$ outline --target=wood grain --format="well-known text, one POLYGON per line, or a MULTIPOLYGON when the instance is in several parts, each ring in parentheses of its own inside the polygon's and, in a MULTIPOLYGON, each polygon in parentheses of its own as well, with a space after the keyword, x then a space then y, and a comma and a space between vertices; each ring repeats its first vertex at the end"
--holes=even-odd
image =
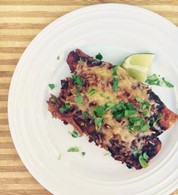
MULTIPOLYGON (((24 50, 35 36, 46 26, 57 18, 69 12, 85 6, 102 3, 124 3, 141 6, 142 7, 153 11, 165 17, 176 25, 178 25, 178 0, 148 0, 150 1, 142 0, 111 0, 113 1, 105 0, 39 0, 0 0, 0 194, 5 195, 50 195, 50 193, 41 186, 31 175, 24 166, 19 157, 14 147, 13 141, 12 141, 9 129, 7 115, 7 111, 8 93, 11 79, 17 63, 24 50)), ((178 190, 171 194, 178 195, 178 190)))

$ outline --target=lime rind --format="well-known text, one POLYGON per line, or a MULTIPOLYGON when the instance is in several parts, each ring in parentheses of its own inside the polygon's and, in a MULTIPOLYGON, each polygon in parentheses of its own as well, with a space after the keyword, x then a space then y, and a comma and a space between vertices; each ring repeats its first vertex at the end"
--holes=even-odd
POLYGON ((146 79, 151 65, 155 56, 155 54, 151 53, 136 53, 127 57, 122 65, 123 68, 127 70, 128 74, 136 79, 141 82, 145 82, 146 79))

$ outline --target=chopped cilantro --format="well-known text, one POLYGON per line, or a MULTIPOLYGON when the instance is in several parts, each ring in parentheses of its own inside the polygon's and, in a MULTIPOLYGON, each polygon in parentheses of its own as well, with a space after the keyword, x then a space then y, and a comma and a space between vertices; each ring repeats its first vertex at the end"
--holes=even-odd
POLYGON ((83 84, 83 83, 82 79, 78 76, 74 74, 75 75, 72 75, 73 82, 77 85, 80 86, 84 85, 83 84))
POLYGON ((135 155, 133 156, 138 156, 136 155, 140 154, 140 150, 139 150, 136 148, 135 148, 132 153, 135 155))
POLYGON ((129 127, 128 125, 130 132, 131 133, 135 131, 135 129, 141 130, 139 129, 143 126, 144 122, 143 118, 141 117, 133 117, 135 118, 131 118, 127 119, 129 120, 129 127))
POLYGON ((91 96, 96 93, 96 90, 92 88, 91 90, 90 88, 89 95, 91 96))
POLYGON ((124 112, 120 111, 113 111, 113 113, 112 113, 115 119, 117 120, 123 117, 124 116, 124 112))
POLYGON ((148 76, 147 80, 145 82, 149 84, 150 85, 156 85, 160 86, 161 85, 161 81, 160 76, 159 76, 155 74, 148 76))
POLYGON ((143 103, 144 100, 139 97, 136 97, 136 101, 140 103, 143 103))
POLYGON ((53 97, 49 100, 51 100, 51 102, 55 104, 57 101, 58 100, 54 97, 53 97))
POLYGON ((129 121, 131 123, 135 125, 133 126, 139 126, 143 124, 143 118, 141 117, 133 117, 135 118, 130 118, 129 121))
POLYGON ((59 107, 59 111, 62 113, 65 113, 69 111, 71 107, 69 103, 64 103, 64 104, 60 109, 59 107))
POLYGON ((149 158, 149 157, 145 151, 143 154, 143 158, 147 161, 149 158))
POLYGON ((144 109, 149 107, 150 105, 151 104, 147 101, 144 101, 141 106, 141 109, 144 109))
POLYGON ((48 84, 49 87, 52 91, 55 87, 55 85, 51 83, 52 84, 48 84))
POLYGON ((124 115, 124 117, 129 118, 129 117, 134 115, 138 112, 135 110, 125 110, 124 115))
POLYGON ((103 57, 101 53, 98 53, 95 57, 96 59, 101 60, 103 59, 103 57))
POLYGON ((103 118, 99 117, 95 117, 94 120, 96 126, 97 126, 100 130, 104 121, 103 118))
POLYGON ((86 111, 82 113, 84 119, 90 118, 89 117, 89 113, 86 111))
POLYGON ((84 156, 85 156, 86 152, 81 152, 81 155, 84 156))
POLYGON ((149 110, 145 110, 142 112, 144 116, 147 116, 149 114, 149 110))
POLYGON ((93 110, 94 113, 96 117, 100 117, 106 113, 106 111, 105 106, 96 106, 93 110))
POLYGON ((144 109, 149 107, 150 105, 150 103, 148 101, 144 100, 139 97, 137 97, 136 100, 137 102, 141 103, 140 109, 144 109))
POLYGON ((80 151, 79 147, 75 146, 70 148, 66 151, 71 152, 79 152, 80 151))
POLYGON ((80 93, 77 93, 75 99, 74 99, 76 103, 81 104, 83 103, 83 98, 80 93))
POLYGON ((118 78, 114 77, 113 80, 112 88, 114 92, 115 90, 115 92, 118 91, 118 78))
POLYGON ((152 74, 154 75, 150 75, 145 82, 149 84, 150 85, 165 86, 171 88, 175 86, 168 81, 167 82, 165 78, 160 76, 161 75, 152 74))
POLYGON ((162 80, 167 87, 169 88, 173 88, 174 86, 174 85, 170 83, 170 82, 165 80, 165 78, 162 78, 162 80))
POLYGON ((106 103, 105 106, 105 110, 107 111, 115 106, 115 103, 110 101, 106 103))
POLYGON ((146 122, 145 124, 140 127, 139 131, 143 133, 146 132, 149 127, 149 122, 146 122))
POLYGON ((142 153, 144 154, 139 155, 139 159, 138 159, 140 164, 143 168, 147 168, 148 166, 148 160, 149 158, 146 152, 142 153))
POLYGON ((158 114, 155 119, 155 117, 152 117, 150 120, 150 125, 155 126, 160 119, 162 118, 162 114, 158 114))
POLYGON ((123 116, 128 117, 136 113, 134 108, 132 104, 123 102, 123 101, 118 102, 120 103, 115 104, 113 108, 112 109, 112 113, 115 119, 117 120, 123 117, 123 116))
POLYGON ((117 76, 117 70, 119 66, 120 65, 115 65, 114 67, 113 65, 113 70, 112 74, 113 76, 117 76))
POLYGON ((74 131, 68 133, 74 138, 76 138, 80 137, 80 133, 79 135, 78 131, 72 130, 74 131))

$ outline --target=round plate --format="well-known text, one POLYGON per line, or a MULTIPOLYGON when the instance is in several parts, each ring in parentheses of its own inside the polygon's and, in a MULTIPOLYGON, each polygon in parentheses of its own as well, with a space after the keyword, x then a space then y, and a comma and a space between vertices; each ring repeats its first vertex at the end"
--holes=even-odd
MULTIPOLYGON (((144 9, 133 6, 118 4, 101 4, 80 9, 72 12, 58 19, 44 29, 30 44, 22 56, 17 66, 11 82, 9 97, 8 112, 10 128, 14 143, 19 154, 25 165, 34 177, 47 189, 54 194, 61 194, 65 195, 74 194, 83 195, 110 194, 114 195, 123 194, 131 195, 138 194, 146 195, 155 194, 168 194, 177 188, 178 180, 178 164, 178 146, 176 125, 171 129, 163 134, 160 138, 163 144, 161 151, 150 163, 149 168, 140 170, 128 169, 126 166, 115 160, 103 149, 96 147, 94 143, 89 143, 85 136, 75 139, 69 134, 73 129, 70 125, 66 126, 60 121, 52 118, 51 114, 49 113, 46 101, 51 93, 58 94, 60 86, 60 80, 71 74, 66 63, 66 57, 69 51, 78 47, 88 54, 95 56, 99 51, 104 56, 104 60, 109 61, 114 64, 118 64, 127 56, 133 53, 149 53, 147 52, 155 53, 156 57, 152 67, 152 71, 163 76, 175 85, 178 90, 178 60, 177 56, 178 46, 178 31, 176 27, 168 21, 160 16, 144 9), (80 147, 80 152, 71 153, 66 151, 71 147, 76 146, 80 147), (49 90, 48 83, 54 83, 56 86, 54 90, 49 90), (85 157, 81 153, 86 152, 85 157)), ((176 90, 161 88, 155 89, 162 99, 171 110, 177 112, 176 106, 177 102, 175 94, 176 90)))

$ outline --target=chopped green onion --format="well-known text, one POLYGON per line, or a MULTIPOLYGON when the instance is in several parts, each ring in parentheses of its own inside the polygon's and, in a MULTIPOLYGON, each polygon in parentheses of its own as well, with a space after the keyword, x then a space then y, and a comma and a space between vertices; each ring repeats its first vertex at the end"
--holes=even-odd
POLYGON ((71 152, 79 152, 80 151, 79 147, 75 146, 70 148, 66 151, 71 152))
POLYGON ((86 152, 81 152, 81 155, 84 156, 85 156, 86 152))
POLYGON ((98 53, 95 57, 96 59, 101 60, 103 59, 103 55, 102 57, 101 53, 98 53))
POLYGON ((74 74, 75 75, 72 75, 73 82, 77 85, 80 86, 84 85, 83 84, 83 83, 82 79, 78 76, 74 74))
POLYGON ((60 56, 57 56, 57 60, 61 59, 60 58, 60 56))
POLYGON ((55 85, 51 83, 52 84, 48 84, 49 87, 52 91, 55 87, 55 85))

